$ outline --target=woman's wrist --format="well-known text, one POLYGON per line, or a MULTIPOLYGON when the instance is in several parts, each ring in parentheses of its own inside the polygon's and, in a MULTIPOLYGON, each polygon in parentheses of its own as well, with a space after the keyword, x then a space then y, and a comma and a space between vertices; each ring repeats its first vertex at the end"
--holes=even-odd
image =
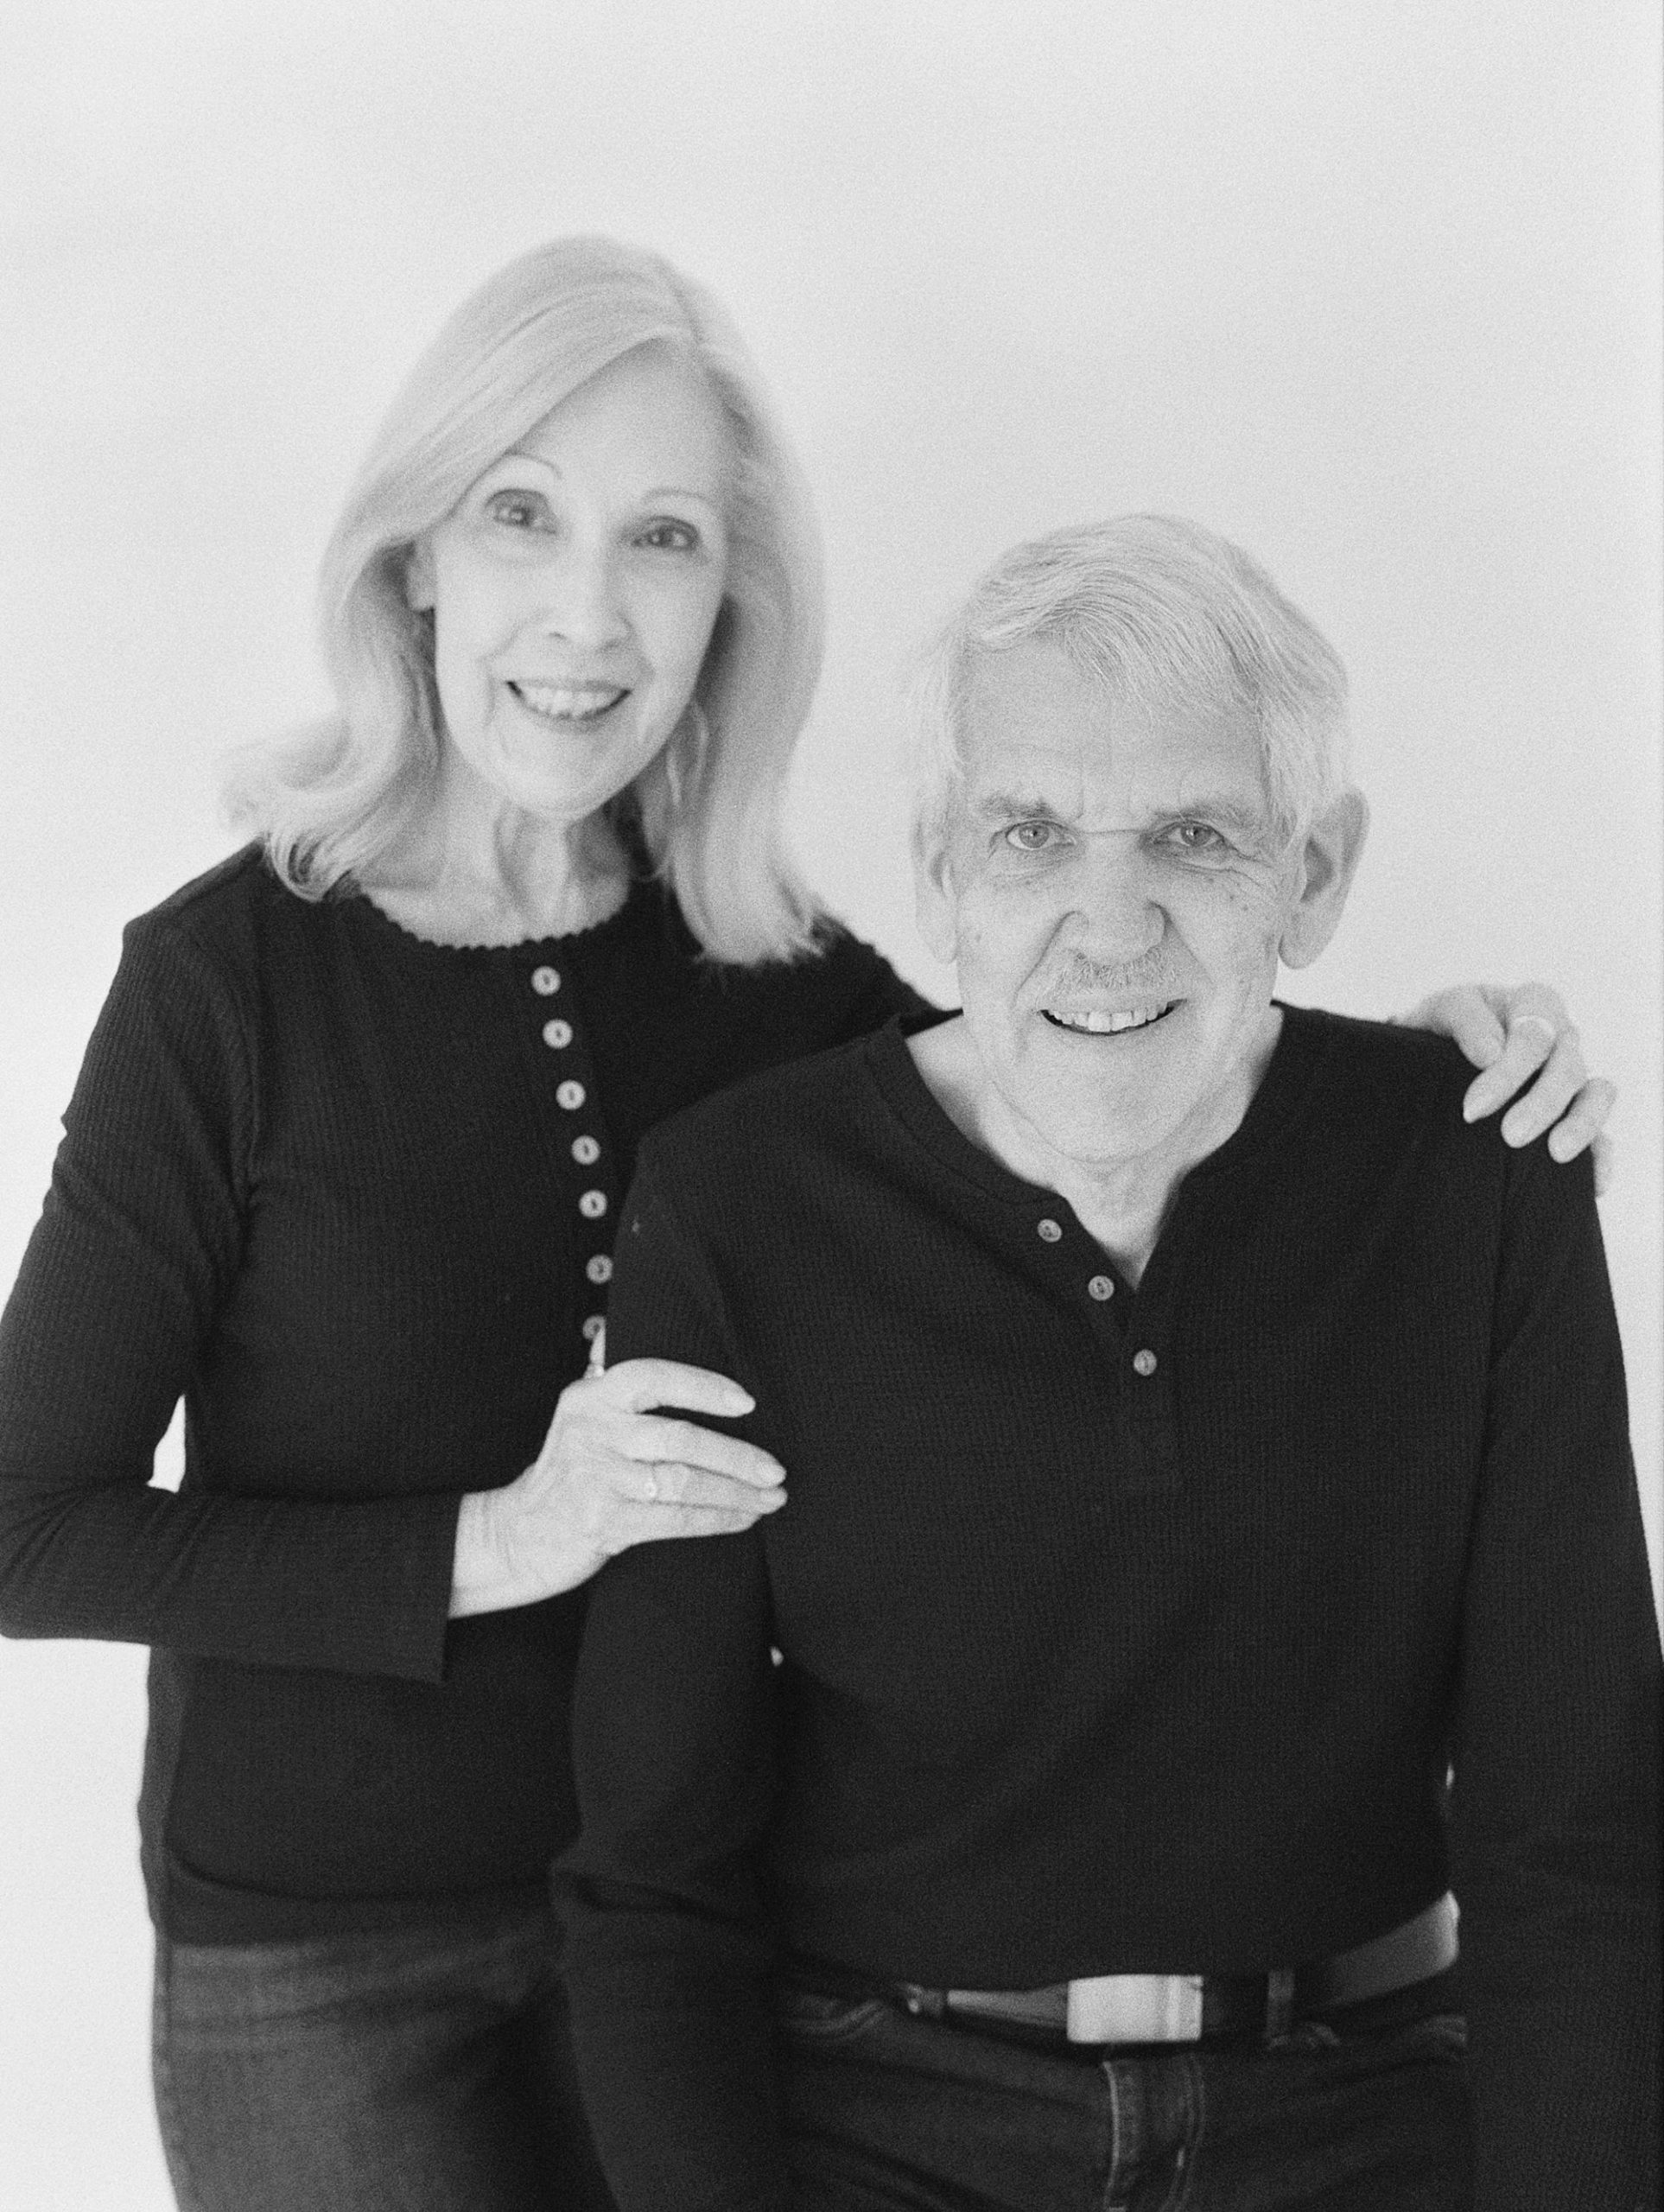
POLYGON ((502 1540, 500 1522, 503 1491, 487 1491, 464 1494, 458 1515, 448 1615, 452 1618, 504 1609, 519 1601, 511 1587, 513 1579, 502 1540))

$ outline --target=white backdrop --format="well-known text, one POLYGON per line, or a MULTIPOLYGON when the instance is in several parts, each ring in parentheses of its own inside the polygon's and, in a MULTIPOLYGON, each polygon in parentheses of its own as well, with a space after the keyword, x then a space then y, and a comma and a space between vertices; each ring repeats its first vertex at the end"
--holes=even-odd
MULTIPOLYGON (((1660 1490, 1660 1064, 1658 33, 1644 0, 16 0, 0 38, 0 191, 13 342, 0 396, 4 780, 0 781, 0 1275, 9 1281, 35 1212, 83 1041, 114 964, 119 925, 228 849, 213 801, 218 755, 322 703, 308 636, 312 565, 359 449, 412 353, 455 299, 508 255, 561 230, 601 229, 661 245, 728 299, 796 427, 827 523, 834 613, 829 666, 795 791, 798 847, 830 900, 928 988, 948 988, 913 938, 894 756, 897 671, 913 638, 1001 544, 1059 521, 1146 505, 1193 514, 1245 542, 1328 631, 1350 666, 1374 839, 1341 940, 1297 995, 1382 1014, 1448 979, 1545 976, 1568 992, 1597 1064, 1622 1083, 1620 1187, 1604 1207, 1650 1509, 1660 1490)), ((148 2108, 143 2050, 148 1950, 134 1849, 142 1655, 124 1649, 6 1645, 0 1659, 0 2196, 32 2212, 149 2212, 168 2202, 148 2108)))

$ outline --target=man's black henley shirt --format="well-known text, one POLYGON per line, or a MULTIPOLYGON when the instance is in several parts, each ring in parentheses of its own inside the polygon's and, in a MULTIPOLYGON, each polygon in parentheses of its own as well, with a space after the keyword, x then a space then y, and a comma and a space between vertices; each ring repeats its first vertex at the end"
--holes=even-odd
POLYGON ((568 1964, 591 2113, 625 2208, 785 2204, 766 1993, 778 1946, 880 1978, 988 1989, 1127 1971, 1256 1972, 1331 1953, 1391 1929, 1453 1885, 1458 1894, 1483 2212, 1632 2203, 1657 2081, 1656 1634, 1628 1440, 1621 1357, 1589 1178, 1462 1122, 1464 1066, 1447 1043, 1401 1029, 1289 1009, 1270 1070, 1236 1134, 1186 1177, 1135 1290, 1054 1192, 1022 1182, 962 1136, 926 1090, 898 1027, 698 1106, 646 1141, 618 1247, 609 1354, 685 1359, 740 1377, 758 1400, 746 1432, 786 1465, 789 1504, 742 1537, 633 1550, 597 1583, 580 1673, 575 1737, 584 1834, 562 1880, 573 1910, 568 1964))

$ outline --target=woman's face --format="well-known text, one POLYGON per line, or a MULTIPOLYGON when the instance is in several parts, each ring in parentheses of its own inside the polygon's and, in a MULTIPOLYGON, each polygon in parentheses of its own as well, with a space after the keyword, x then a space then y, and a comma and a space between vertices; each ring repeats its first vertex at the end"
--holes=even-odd
POLYGON ((727 568, 730 444, 720 406, 699 372, 668 348, 648 345, 619 359, 568 396, 473 485, 450 513, 416 543, 408 575, 411 605, 434 610, 436 683, 443 717, 441 790, 465 788, 568 823, 586 817, 629 784, 665 743, 690 697, 722 596, 727 568))

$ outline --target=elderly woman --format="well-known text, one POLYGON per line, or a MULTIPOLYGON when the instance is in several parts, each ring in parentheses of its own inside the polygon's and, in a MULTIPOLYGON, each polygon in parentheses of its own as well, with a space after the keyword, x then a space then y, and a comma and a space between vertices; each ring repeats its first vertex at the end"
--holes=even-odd
MULTIPOLYGON (((52 1188, 0 1335, 0 1598, 10 1633, 136 1640, 154 1647, 141 1832, 157 1942, 156 2079, 164 2142, 181 2205, 251 2212, 391 2206, 491 2212, 605 2203, 569 2087, 545 1868, 575 1827, 566 1726, 584 1582, 608 1554, 636 1541, 736 1531, 784 1503, 783 1471, 759 1452, 682 1416, 736 1413, 750 1402, 726 1377, 650 1360, 581 1380, 604 1313, 613 1224, 642 1133, 715 1087, 923 1007, 880 957, 829 921, 789 871, 776 840, 780 786, 817 672, 821 619, 815 535, 803 491, 744 352, 715 303, 652 255, 573 239, 518 260, 463 307, 419 364, 378 438, 327 553, 322 607, 339 718, 244 770, 238 798, 258 840, 132 925, 69 1112, 52 1188), (177 1496, 148 1485, 154 1447, 184 1396, 187 1474, 177 1496)), ((1548 1126, 1582 1082, 1568 1043, 1513 1120, 1515 1140, 1548 1126)), ((1490 1105, 1545 1055, 1554 1026, 1534 1011, 1485 1085, 1490 1105)), ((1575 1151, 1604 1113, 1603 1087, 1585 1086, 1556 1147, 1575 1151)), ((1450 1018, 1482 1037, 1494 1016, 1470 994, 1450 1018)))

